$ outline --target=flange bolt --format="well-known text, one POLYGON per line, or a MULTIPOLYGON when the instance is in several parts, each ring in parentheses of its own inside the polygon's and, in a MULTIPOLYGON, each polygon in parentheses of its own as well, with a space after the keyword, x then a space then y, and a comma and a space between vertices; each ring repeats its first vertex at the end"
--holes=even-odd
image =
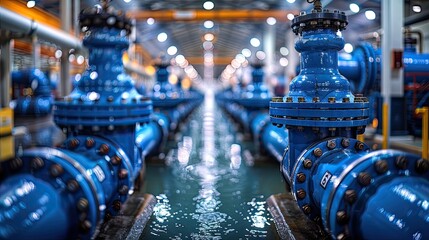
POLYGON ((416 163, 416 171, 421 174, 426 173, 429 169, 429 161, 425 159, 419 159, 416 163))
POLYGON ((317 148, 313 150, 313 154, 317 157, 318 157, 322 156, 323 152, 320 148, 317 148))
POLYGON ((396 167, 400 169, 405 170, 407 168, 408 162, 407 158, 404 156, 398 156, 395 162, 396 167))
POLYGON ((85 145, 87 148, 92 148, 95 144, 95 140, 92 138, 88 137, 86 140, 85 145))
POLYGON ((357 199, 357 194, 355 190, 349 189, 348 191, 347 189, 344 195, 344 198, 348 203, 353 204, 357 199))
POLYGON ((341 145, 345 148, 349 147, 350 145, 350 140, 347 138, 343 138, 341 142, 341 145))
POLYGON ((362 172, 358 174, 358 182, 363 186, 368 186, 371 182, 372 179, 369 173, 365 172, 362 172))
POLYGON ((311 207, 307 204, 303 206, 302 209, 305 214, 310 214, 311 212, 311 207))
POLYGON ((76 192, 79 188, 79 183, 74 179, 70 179, 72 180, 67 181, 67 189, 71 192, 76 192))
POLYGON ((87 199, 85 198, 80 198, 78 202, 77 203, 77 208, 80 212, 84 212, 88 209, 89 203, 87 199))
POLYGON ((309 159, 305 159, 304 162, 304 168, 308 169, 312 167, 312 161, 309 159))
POLYGON ((306 175, 303 173, 298 173, 297 176, 297 180, 300 184, 301 183, 305 182, 306 178, 306 175))
POLYGON ((297 198, 300 199, 304 199, 306 197, 306 193, 305 190, 301 189, 299 189, 296 194, 297 198))
POLYGON ((359 142, 358 141, 355 145, 355 149, 359 151, 363 150, 365 145, 363 144, 365 143, 359 142))
POLYGON ((44 160, 39 157, 34 157, 36 158, 32 159, 31 164, 32 169, 37 170, 43 167, 44 165, 44 160))
POLYGON ((62 166, 58 164, 53 164, 50 168, 50 173, 52 177, 57 177, 63 174, 64 170, 62 166))
POLYGON ((386 173, 388 170, 388 164, 386 160, 379 160, 377 161, 376 161, 374 166, 377 173, 382 174, 386 173))
POLYGON ((344 211, 338 211, 336 214, 336 219, 339 224, 346 224, 348 222, 349 218, 346 212, 344 211))

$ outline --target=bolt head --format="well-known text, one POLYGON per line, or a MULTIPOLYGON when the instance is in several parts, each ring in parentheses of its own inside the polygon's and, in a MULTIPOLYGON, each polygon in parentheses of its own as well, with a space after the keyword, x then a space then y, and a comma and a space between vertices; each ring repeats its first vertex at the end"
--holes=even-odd
POLYGON ((429 160, 423 159, 419 159, 416 163, 416 171, 421 174, 422 174, 426 173, 429 169, 429 160))
POLYGON ((336 219, 339 224, 346 224, 348 222, 349 218, 346 212, 344 211, 338 211, 336 214, 336 219))
POLYGON ((377 173, 382 174, 386 173, 387 172, 389 168, 388 169, 388 164, 386 160, 379 160, 375 162, 374 166, 377 173))
POLYGON ((119 155, 115 155, 111 158, 111 162, 113 165, 117 165, 120 164, 122 160, 121 157, 117 156, 119 155))
POLYGON ((120 169, 118 173, 118 177, 121 179, 125 179, 128 175, 128 171, 125 169, 120 169))
POLYGON ((313 150, 313 154, 317 157, 318 157, 322 156, 323 152, 320 148, 317 148, 313 150))
POLYGON ((335 148, 336 147, 336 143, 335 140, 329 140, 327 143, 327 148, 331 150, 335 148))
POLYGON ((308 169, 312 167, 312 161, 309 159, 305 159, 303 164, 304 166, 304 168, 308 169))
POLYGON ((297 198, 300 199, 304 199, 306 197, 306 193, 305 190, 301 189, 299 189, 296 193, 297 198))
POLYGON ((306 175, 303 173, 298 173, 297 176, 297 180, 300 184, 301 183, 305 182, 306 178, 306 175))
POLYGON ((408 159, 404 156, 398 156, 396 160, 395 159, 395 164, 397 168, 404 170, 407 169, 408 161, 408 159))
POLYGON ((350 190, 346 190, 344 197, 344 198, 348 203, 353 204, 357 199, 357 194, 355 190, 349 189, 350 190))
POLYGON ((84 212, 87 211, 88 207, 89 207, 89 203, 87 199, 85 198, 80 198, 77 203, 77 208, 80 212, 84 212))
POLYGON ((311 207, 307 204, 303 206, 302 209, 305 214, 310 214, 311 212, 311 207))
POLYGON ((366 172, 362 172, 358 174, 358 181, 362 186, 366 186, 370 185, 372 179, 370 174, 366 172))
POLYGON ((95 144, 95 140, 92 138, 88 137, 85 142, 85 146, 88 148, 92 148, 95 144))
POLYGON ((63 174, 64 172, 64 170, 62 166, 58 164, 54 164, 52 165, 51 165, 50 169, 50 173, 52 177, 57 177, 63 174))
POLYGON ((80 187, 78 182, 74 179, 70 179, 72 180, 67 181, 67 189, 71 192, 76 192, 79 188, 80 187))
POLYGON ((43 167, 44 165, 44 160, 39 157, 34 157, 36 158, 32 159, 31 164, 32 169, 37 170, 43 167))
POLYGON ((341 142, 342 146, 345 148, 349 147, 350 145, 350 140, 347 138, 343 138, 341 142))

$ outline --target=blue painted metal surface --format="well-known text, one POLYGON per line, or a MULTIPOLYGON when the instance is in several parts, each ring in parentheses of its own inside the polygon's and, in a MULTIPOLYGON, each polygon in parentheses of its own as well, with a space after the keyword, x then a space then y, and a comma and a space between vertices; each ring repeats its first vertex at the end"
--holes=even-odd
POLYGON ((14 102, 14 112, 16 116, 44 116, 50 114, 52 109, 53 103, 53 97, 51 93, 51 85, 49 80, 41 70, 32 68, 24 70, 12 72, 12 84, 16 94, 17 94, 16 99, 14 102))
POLYGON ((144 158, 161 143, 165 130, 164 124, 169 122, 161 117, 150 117, 152 110, 152 103, 150 99, 140 96, 134 87, 131 77, 125 73, 121 59, 122 54, 128 47, 128 36, 131 26, 130 21, 113 10, 105 8, 95 8, 82 12, 80 16, 81 27, 87 30, 83 43, 89 50, 89 66, 71 94, 55 104, 54 119, 67 135, 67 139, 60 148, 34 148, 25 151, 16 158, 2 164, 2 169, 5 176, 0 185, 0 238, 13 239, 25 238, 29 236, 56 239, 72 238, 88 239, 93 237, 98 225, 104 220, 116 215, 134 188, 134 181, 140 174, 144 158))
POLYGON ((370 152, 369 147, 355 139, 357 134, 363 133, 369 118, 369 104, 366 98, 352 94, 347 80, 339 74, 337 51, 343 48, 344 40, 335 33, 345 28, 347 21, 344 13, 330 11, 316 8, 309 14, 302 13, 293 20, 292 27, 295 33, 301 35, 295 46, 301 54, 301 72, 291 83, 289 95, 282 98, 275 98, 270 104, 271 122, 278 126, 284 126, 289 130, 288 146, 282 162, 282 171, 299 206, 308 217, 321 224, 334 239, 354 238, 359 239, 399 239, 416 238, 423 239, 429 237, 429 230, 425 227, 428 222, 429 212, 427 200, 429 187, 429 161, 410 154, 393 150, 385 150, 370 152), (388 202, 385 197, 391 197, 388 202))

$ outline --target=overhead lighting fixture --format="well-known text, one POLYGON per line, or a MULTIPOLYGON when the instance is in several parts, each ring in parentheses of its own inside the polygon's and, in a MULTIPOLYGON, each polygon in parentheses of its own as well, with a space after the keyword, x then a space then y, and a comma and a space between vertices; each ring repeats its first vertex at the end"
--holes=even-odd
POLYGON ((376 16, 375 12, 371 10, 367 10, 366 12, 365 10, 365 15, 368 20, 373 20, 377 17, 376 16))
POLYGON ((264 60, 266 56, 265 52, 261 51, 257 51, 256 53, 256 57, 260 60, 264 60))
POLYGON ((266 21, 268 25, 275 25, 277 21, 274 17, 269 17, 269 19, 268 17, 266 21))
POLYGON ((260 45, 260 40, 256 38, 252 38, 250 41, 250 44, 254 47, 259 47, 260 45))
POLYGON ((148 25, 153 25, 155 23, 155 19, 153 18, 148 18, 146 22, 147 22, 148 25))
POLYGON ((204 27, 208 29, 210 29, 214 27, 214 22, 210 20, 208 20, 204 22, 204 27))
POLYGON ((294 3, 296 1, 294 0, 287 0, 288 3, 294 3))
POLYGON ((284 67, 288 66, 288 62, 289 63, 287 58, 283 57, 279 59, 279 64, 283 67, 284 67))
POLYGON ((183 64, 185 61, 186 60, 184 56, 182 55, 177 55, 175 58, 176 63, 179 65, 183 64))
POLYGON ((250 50, 246 48, 245 47, 242 51, 243 56, 248 57, 252 56, 251 55, 251 50, 250 50))
POLYGON ((164 42, 166 41, 168 37, 166 33, 165 32, 161 32, 163 33, 158 34, 157 38, 159 42, 164 42))
POLYGON ((132 2, 131 1, 131 0, 122 0, 126 3, 132 2))
POLYGON ((209 41, 205 41, 203 44, 204 51, 205 50, 212 50, 214 46, 213 47, 213 43, 209 41))
POLYGON ((422 10, 421 6, 416 4, 417 5, 413 5, 412 8, 412 10, 417 13, 420 13, 422 10))
POLYGON ((344 51, 347 53, 351 53, 353 50, 353 45, 349 43, 346 43, 344 46, 344 51))
POLYGON ((214 3, 210 1, 206 1, 205 3, 204 1, 203 8, 206 10, 212 10, 214 7, 214 3))
POLYGON ((350 10, 355 13, 358 13, 360 9, 360 8, 357 4, 353 3, 352 2, 349 6, 350 10))
POLYGON ((280 48, 280 52, 283 56, 287 56, 289 53, 289 52, 288 48, 284 47, 282 47, 280 48))
POLYGON ((171 56, 175 55, 177 52, 177 47, 173 46, 171 46, 167 49, 167 53, 171 56))
POLYGON ((36 4, 36 2, 32 0, 31 0, 27 2, 27 7, 29 8, 33 8, 36 4))
POLYGON ((295 16, 293 15, 295 14, 290 13, 288 14, 287 15, 288 20, 293 20, 295 16))
POLYGON ((207 41, 213 41, 215 37, 212 33, 206 33, 204 36, 204 40, 207 41))

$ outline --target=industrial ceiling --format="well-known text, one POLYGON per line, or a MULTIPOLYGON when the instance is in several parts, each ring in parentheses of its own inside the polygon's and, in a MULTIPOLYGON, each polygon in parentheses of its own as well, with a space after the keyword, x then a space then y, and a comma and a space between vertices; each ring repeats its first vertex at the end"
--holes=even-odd
MULTIPOLYGON (((137 36, 135 42, 141 46, 154 60, 162 55, 168 58, 173 58, 178 55, 182 55, 193 65, 200 75, 203 75, 204 51, 203 45, 205 33, 210 33, 214 35, 213 43, 214 75, 216 79, 237 54, 241 53, 244 48, 251 50, 252 54, 248 59, 254 61, 256 51, 263 50, 264 38, 268 27, 267 20, 271 15, 277 22, 272 26, 275 30, 275 62, 278 66, 278 60, 283 57, 279 50, 281 47, 288 46, 288 42, 296 40, 288 34, 290 27, 290 21, 287 17, 288 13, 297 14, 301 11, 310 9, 311 5, 304 0, 268 0, 262 1, 240 0, 215 0, 213 9, 207 11, 203 7, 204 1, 182 0, 113 0, 111 4, 117 9, 123 10, 130 16, 136 19, 137 36), (256 48, 249 43, 251 38, 258 38, 262 44, 256 48), (171 55, 167 54, 167 49, 172 46, 177 47, 177 52, 171 55), (165 41, 161 42, 157 39, 160 33, 165 33, 167 37, 165 41), (214 23, 213 28, 206 28, 203 23, 208 20, 214 23)), ((343 33, 346 42, 354 44, 371 33, 380 29, 381 21, 381 5, 380 0, 356 0, 352 1, 322 0, 322 4, 328 9, 344 11, 349 17, 349 25, 343 33), (377 17, 373 20, 368 20, 365 16, 365 10, 372 10, 377 17), (354 1, 360 8, 358 13, 351 12, 349 5, 354 1)), ((415 1, 405 0, 404 15, 406 21, 417 16, 428 16, 429 1, 415 1), (411 10, 412 6, 418 4, 422 10, 419 14, 411 10)), ((59 0, 38 0, 37 6, 59 16, 59 0)), ((83 0, 80 5, 81 9, 86 8, 98 3, 94 0, 83 0)), ((276 70, 281 73, 281 66, 276 70)))

